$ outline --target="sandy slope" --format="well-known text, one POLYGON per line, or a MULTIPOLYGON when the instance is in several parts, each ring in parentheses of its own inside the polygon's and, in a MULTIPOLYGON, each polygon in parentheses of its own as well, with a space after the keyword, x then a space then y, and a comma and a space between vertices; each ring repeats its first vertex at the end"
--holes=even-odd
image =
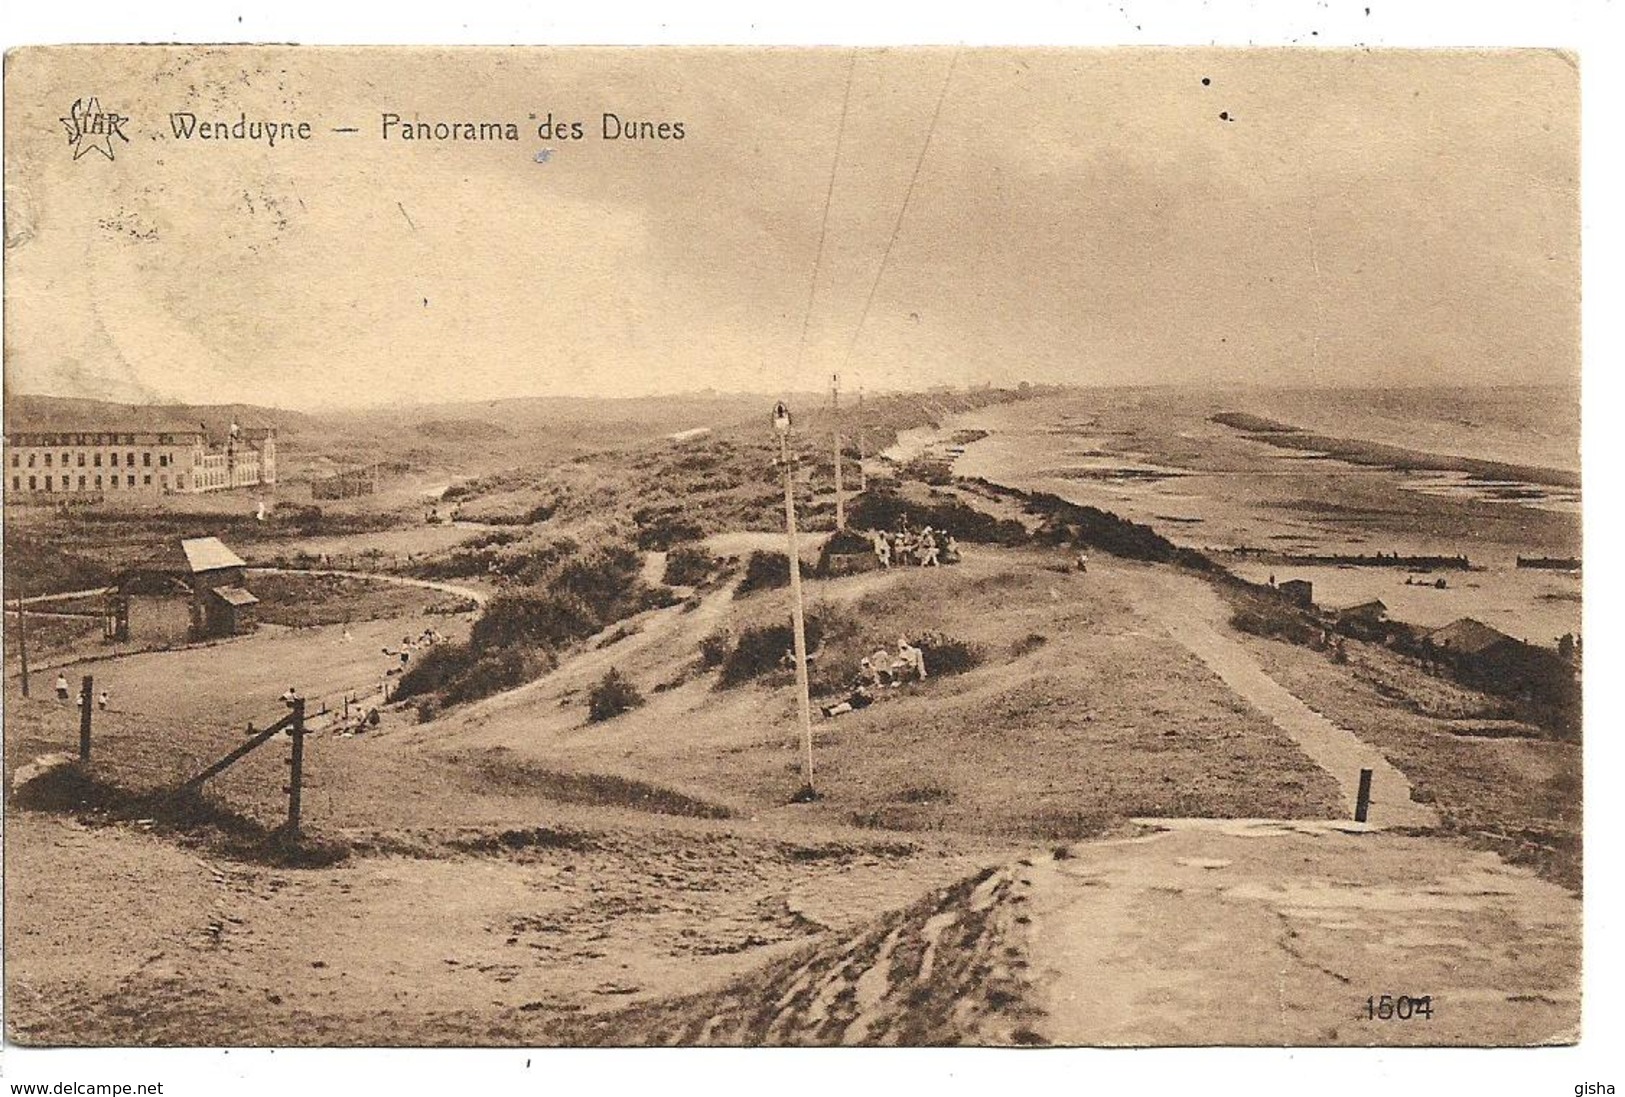
MULTIPOLYGON (((603 637, 543 680, 420 725, 399 713, 377 735, 323 742, 313 753, 314 816, 335 820, 358 854, 341 868, 293 870, 203 861, 166 838, 29 811, 8 817, 8 969, 11 1035, 30 1042, 521 1043, 635 1042, 784 1043, 1533 1043, 1573 1038, 1577 1021, 1579 901, 1565 891, 1448 839, 1313 823, 1168 821, 1123 840, 1037 844, 1037 827, 1140 803, 1176 816, 1179 804, 1270 804, 1306 817, 1348 817, 1351 770, 1381 768, 1376 823, 1426 823, 1403 778, 1357 737, 1302 706, 1227 629, 1212 591, 1195 577, 1102 559, 1084 577, 1046 570, 1043 554, 984 552, 943 574, 871 573, 820 593, 983 640, 988 662, 818 729, 831 795, 814 806, 783 803, 795 769, 787 697, 771 686, 717 692, 693 664, 699 639, 726 621, 778 612, 771 597, 735 602, 728 591, 638 618, 624 638, 603 637), (586 806, 558 799, 556 772, 633 776, 737 813, 731 820, 652 816, 628 799, 586 806), (584 723, 583 691, 612 665, 646 685, 650 704, 606 725, 584 723), (1432 1020, 1360 1021, 1368 995, 1432 995, 1432 1020), (917 830, 908 834, 839 825, 880 805, 917 830), (1041 629, 1047 641, 1021 656, 1010 645, 1041 629), (355 824, 367 812, 390 823, 372 832, 355 824)), ((307 686, 342 681, 395 625, 380 621, 345 645, 329 629, 117 662, 134 721, 179 673, 197 679, 200 715, 232 696, 261 697, 295 664, 307 686)))
POLYGON ((1564 890, 1460 843, 1322 824, 1261 821, 1147 820, 1145 834, 1037 853, 964 880, 862 928, 771 963, 721 989, 611 1013, 563 1030, 571 1042, 682 1044, 1050 1044, 1076 1046, 1257 1045, 1519 1045, 1573 1042, 1578 1036, 1579 923, 1577 902, 1564 890), (1431 1016, 1368 1017, 1368 998, 1428 997, 1431 1016))
POLYGON ((560 1042, 559 1025, 625 1005, 675 996, 738 977, 796 946, 848 931, 1008 854, 964 849, 953 841, 908 842, 871 835, 811 831, 800 841, 712 828, 619 828, 613 815, 597 814, 598 827, 453 828, 372 834, 373 851, 337 868, 288 870, 200 857, 160 837, 27 812, 8 824, 8 1036, 26 1044, 528 1044, 560 1042))

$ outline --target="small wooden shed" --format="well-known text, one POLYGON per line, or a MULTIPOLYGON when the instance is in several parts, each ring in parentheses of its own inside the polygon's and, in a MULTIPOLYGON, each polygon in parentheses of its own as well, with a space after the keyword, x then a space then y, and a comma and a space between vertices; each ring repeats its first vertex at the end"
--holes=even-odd
POLYGON ((215 537, 182 539, 122 574, 108 597, 106 635, 116 641, 140 641, 164 644, 243 634, 257 627, 257 598, 245 587, 246 563, 215 537))

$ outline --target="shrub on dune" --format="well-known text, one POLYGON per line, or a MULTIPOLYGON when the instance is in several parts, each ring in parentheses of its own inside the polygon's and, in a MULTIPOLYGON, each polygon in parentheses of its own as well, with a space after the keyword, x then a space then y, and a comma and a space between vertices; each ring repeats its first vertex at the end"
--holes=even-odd
POLYGON ((589 691, 588 706, 588 722, 601 722, 645 704, 645 699, 635 685, 613 666, 589 691))

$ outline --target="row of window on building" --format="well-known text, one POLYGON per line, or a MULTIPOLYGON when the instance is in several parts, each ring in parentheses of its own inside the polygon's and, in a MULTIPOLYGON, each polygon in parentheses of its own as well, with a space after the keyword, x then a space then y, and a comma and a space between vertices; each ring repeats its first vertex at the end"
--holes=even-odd
MULTIPOLYGON (((136 445, 137 435, 129 433, 50 433, 46 434, 18 434, 13 440, 13 444, 24 446, 56 446, 60 445, 99 446, 136 445)), ((203 436, 201 432, 182 432, 180 436, 183 440, 177 444, 175 433, 159 433, 155 435, 158 445, 192 444, 201 442, 203 436)), ((146 432, 146 437, 150 440, 154 435, 146 432)))
MULTIPOLYGON (((104 480, 104 474, 78 474, 76 480, 70 475, 58 475, 46 474, 41 477, 34 474, 26 475, 26 490, 31 491, 99 491, 106 489, 133 489, 139 487, 151 488, 153 484, 153 475, 149 473, 140 475, 140 484, 136 474, 124 474, 122 484, 120 474, 108 474, 104 480)), ((11 487, 13 491, 24 491, 25 476, 18 474, 11 477, 11 487)), ((170 490, 170 478, 168 473, 159 474, 158 488, 164 491, 170 490)), ((176 475, 174 486, 176 490, 185 490, 185 475, 176 475)))
MULTIPOLYGON (((26 467, 35 469, 38 457, 43 456, 42 467, 51 468, 55 454, 47 451, 41 455, 29 451, 26 455, 26 467)), ((60 467, 70 468, 70 456, 76 456, 76 466, 82 468, 87 466, 87 456, 83 451, 73 455, 63 451, 60 456, 60 467)), ((154 454, 149 450, 141 453, 141 467, 152 467, 154 454)), ((16 468, 23 467, 24 454, 14 451, 11 456, 11 467, 16 468)), ((172 459, 169 453, 158 453, 158 467, 170 467, 172 459)), ((126 467, 136 467, 136 452, 129 451, 124 454, 126 467)), ((103 453, 91 453, 91 467, 103 467, 103 453)), ((108 454, 108 465, 118 467, 120 463, 120 453, 115 451, 108 454)))

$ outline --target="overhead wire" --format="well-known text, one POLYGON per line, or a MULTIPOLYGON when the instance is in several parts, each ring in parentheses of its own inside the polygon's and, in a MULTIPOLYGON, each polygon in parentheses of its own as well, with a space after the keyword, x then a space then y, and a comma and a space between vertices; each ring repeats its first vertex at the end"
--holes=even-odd
POLYGON ((841 372, 844 372, 854 353, 902 226, 936 128, 960 52, 957 48, 952 56, 934 107, 931 119, 893 228, 858 321, 842 361, 841 372))
POLYGON ((838 172, 854 76, 857 51, 853 50, 850 55, 845 88, 831 168, 828 181, 815 260, 810 281, 808 298, 796 354, 795 373, 798 377, 804 354, 824 254, 833 190, 838 172))

